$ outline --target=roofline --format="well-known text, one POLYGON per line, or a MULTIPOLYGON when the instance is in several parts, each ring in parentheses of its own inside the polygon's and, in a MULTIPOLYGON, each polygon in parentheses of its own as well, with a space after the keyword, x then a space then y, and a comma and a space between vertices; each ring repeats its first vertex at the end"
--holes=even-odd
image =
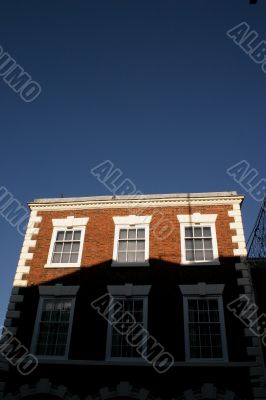
POLYGON ((136 206, 137 207, 154 207, 186 205, 217 204, 232 204, 236 203, 241 204, 245 196, 239 195, 234 191, 230 192, 218 192, 196 193, 182 193, 160 194, 125 195, 109 196, 74 197, 64 198, 44 198, 36 199, 28 203, 28 206, 33 210, 60 210, 72 208, 82 209, 91 208, 124 208, 129 206, 132 207, 136 206))

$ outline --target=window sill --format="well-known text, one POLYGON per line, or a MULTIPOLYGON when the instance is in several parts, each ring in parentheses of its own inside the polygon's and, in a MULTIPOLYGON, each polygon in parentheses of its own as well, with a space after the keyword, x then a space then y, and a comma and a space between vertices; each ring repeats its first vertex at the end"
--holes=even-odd
POLYGON ((189 261, 183 260, 181 261, 181 265, 221 265, 220 261, 218 260, 220 259, 213 259, 215 260, 207 261, 189 261))
POLYGON ((227 363, 229 362, 227 358, 189 358, 185 361, 192 364, 198 364, 211 363, 209 364, 215 363, 219 364, 220 363, 222 364, 227 363))
POLYGON ((45 263, 44 268, 80 268, 80 264, 78 263, 53 263, 51 264, 46 264, 45 263))
POLYGON ((66 356, 47 356, 39 355, 35 355, 35 356, 38 360, 38 361, 42 362, 40 361, 49 361, 47 362, 51 361, 51 362, 55 360, 62 361, 68 361, 68 357, 66 356))
POLYGON ((124 364, 144 364, 148 363, 141 357, 132 358, 128 357, 109 357, 111 358, 106 358, 106 360, 104 361, 108 362, 116 364, 116 363, 119 364, 123 365, 124 364))
POLYGON ((124 268, 129 267, 146 267, 150 266, 149 261, 141 262, 127 262, 123 263, 115 261, 112 261, 111 267, 120 267, 124 268))

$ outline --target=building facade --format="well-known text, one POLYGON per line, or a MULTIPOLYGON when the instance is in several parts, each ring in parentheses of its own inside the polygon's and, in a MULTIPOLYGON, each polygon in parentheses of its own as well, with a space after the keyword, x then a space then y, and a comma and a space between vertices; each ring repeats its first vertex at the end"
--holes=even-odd
MULTIPOLYGON (((126 196, 47 199, 41 199, 28 203, 31 213, 16 273, 0 346, 0 397, 7 399, 132 399, 186 399, 254 400, 266 399, 266 384, 262 342, 258 334, 239 317, 243 309, 240 299, 255 299, 249 265, 246 261, 246 249, 241 214, 242 197, 235 192, 211 193, 126 196)), ((253 313, 255 323, 257 315, 253 313)))

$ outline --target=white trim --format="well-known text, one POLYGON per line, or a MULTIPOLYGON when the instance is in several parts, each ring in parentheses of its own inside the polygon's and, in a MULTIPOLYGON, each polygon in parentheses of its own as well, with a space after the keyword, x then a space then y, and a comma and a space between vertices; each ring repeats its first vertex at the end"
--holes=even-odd
POLYGON ((89 217, 83 218, 76 218, 73 216, 69 216, 64 219, 52 219, 53 231, 48 254, 47 263, 43 266, 46 268, 79 268, 81 264, 83 249, 84 240, 85 236, 86 226, 89 220, 89 217), (77 230, 81 231, 80 244, 78 261, 75 263, 52 263, 52 259, 54 246, 56 239, 57 233, 60 231, 65 231, 69 229, 72 230, 77 230))
MULTIPOLYGON (((217 299, 218 303, 219 315, 220 329, 221 335, 222 347, 223 357, 219 358, 194 358, 190 356, 190 343, 189 336, 188 313, 188 300, 193 299, 202 299, 202 297, 197 295, 187 295, 183 296, 183 302, 184 322, 184 326, 185 348, 185 357, 187 362, 193 362, 197 363, 208 362, 212 363, 213 362, 228 362, 228 356, 227 345, 224 316, 223 300, 221 295, 212 295, 208 295, 203 297, 206 299, 217 299)), ((190 286, 196 286, 195 284, 190 286)))
POLYGON ((217 218, 217 214, 208 214, 194 213, 190 215, 177 215, 177 218, 180 224, 180 233, 181 255, 181 264, 187 265, 200 264, 205 264, 218 265, 220 264, 219 259, 217 239, 216 232, 215 222, 217 218), (213 260, 207 261, 201 260, 197 261, 197 260, 190 261, 186 260, 185 234, 185 227, 193 227, 195 226, 206 226, 210 227, 211 231, 212 246, 213 254, 213 260))
POLYGON ((246 243, 245 239, 241 213, 240 206, 239 204, 234 204, 233 206, 233 210, 229 210, 228 213, 229 216, 234 218, 234 222, 229 223, 230 229, 235 231, 236 233, 237 234, 232 236, 232 243, 237 243, 238 247, 239 248, 233 249, 233 252, 234 256, 241 256, 245 257, 247 254, 246 243))
POLYGON ((117 266, 127 267, 136 266, 134 267, 143 266, 149 266, 149 225, 153 216, 142 216, 130 215, 128 216, 119 216, 113 217, 113 219, 115 226, 114 242, 113 249, 113 257, 112 266, 118 267, 117 266), (140 263, 136 262, 137 263, 131 262, 125 262, 121 263, 117 261, 118 253, 118 245, 119 235, 120 229, 128 229, 131 227, 135 227, 138 229, 144 228, 145 232, 145 261, 140 263))
MULTIPOLYGON (((60 297, 54 296, 45 295, 40 297, 37 312, 32 339, 31 348, 31 353, 37 355, 35 356, 39 359, 46 360, 52 359, 61 360, 67 360, 69 351, 71 337, 73 321, 75 305, 76 297, 74 296, 69 296, 65 295, 60 297), (37 342, 39 334, 40 322, 43 306, 44 300, 50 299, 51 300, 57 300, 58 298, 63 299, 71 300, 71 308, 69 322, 68 332, 68 336, 64 356, 40 355, 35 354, 36 352, 37 342)), ((76 292, 78 291, 79 287, 78 285, 76 292)), ((42 287, 39 287, 39 291, 40 289, 42 287)), ((54 289, 56 287, 51 287, 54 289)), ((45 287, 48 288, 48 286, 45 287)))
POLYGON ((42 217, 37 215, 37 211, 31 211, 22 247, 15 276, 14 278, 13 287, 26 287, 28 283, 27 279, 24 275, 29 274, 31 267, 27 265, 27 261, 32 260, 34 254, 31 252, 34 247, 35 249, 37 241, 36 238, 32 239, 33 235, 37 235, 39 232, 38 224, 42 221, 42 217))

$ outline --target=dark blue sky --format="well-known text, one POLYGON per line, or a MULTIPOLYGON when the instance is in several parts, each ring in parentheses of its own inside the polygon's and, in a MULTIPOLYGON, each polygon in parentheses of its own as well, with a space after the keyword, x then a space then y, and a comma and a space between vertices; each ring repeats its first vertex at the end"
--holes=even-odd
MULTIPOLYGON (((257 170, 261 178, 266 177, 265 164, 265 115, 266 73, 226 36, 226 31, 244 20, 266 41, 266 1, 259 0, 256 6, 249 5, 247 0, 98 0, 94 1, 68 0, 10 0, 1 4, 0 44, 42 87, 42 94, 33 103, 24 103, 0 77, 1 129, 0 186, 6 186, 23 205, 33 198, 67 196, 106 195, 110 193, 90 173, 90 168, 108 158, 144 193, 195 192, 234 190, 247 195, 243 208, 246 236, 250 232, 260 206, 226 173, 226 169, 244 158, 257 170)), ((0 293, 0 322, 4 317, 22 242, 20 235, 0 216, 1 248, 0 293)))

